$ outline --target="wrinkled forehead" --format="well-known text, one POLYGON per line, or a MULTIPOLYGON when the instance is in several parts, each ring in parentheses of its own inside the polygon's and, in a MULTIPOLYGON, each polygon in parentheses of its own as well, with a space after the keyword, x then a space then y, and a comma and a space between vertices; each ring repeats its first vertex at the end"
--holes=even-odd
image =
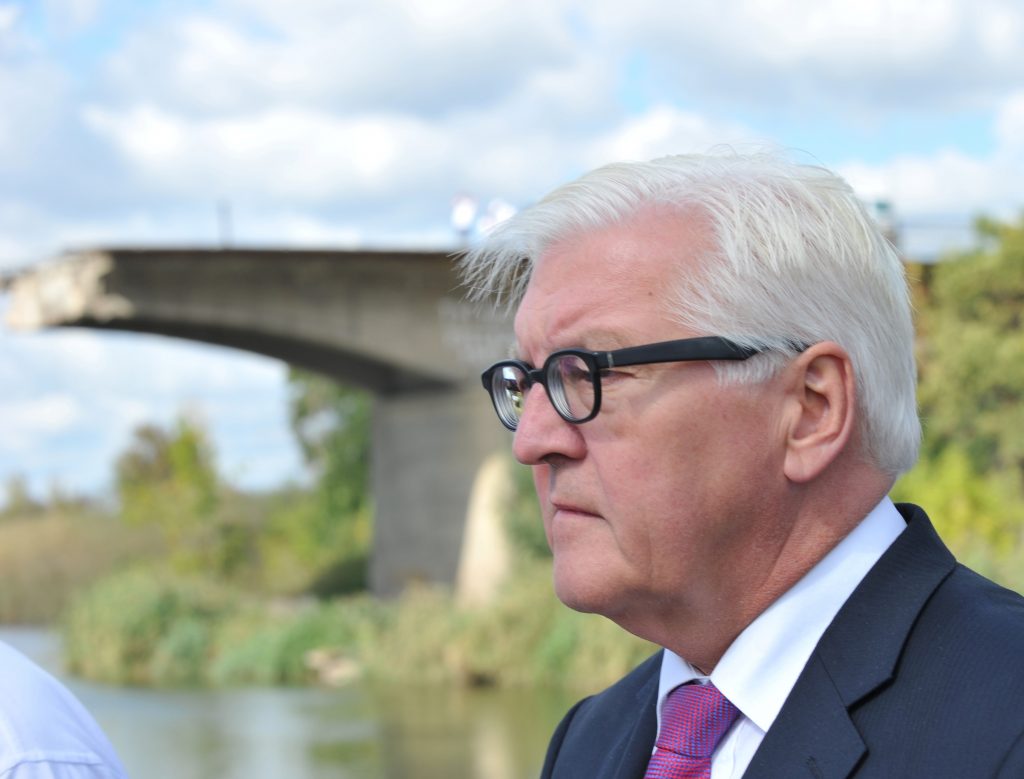
POLYGON ((711 244, 706 223, 689 215, 649 209, 613 224, 568 235, 551 244, 534 260, 531 275, 516 313, 516 335, 521 343, 543 337, 555 340, 575 334, 601 330, 609 333, 656 329, 659 319, 668 327, 672 322, 681 280, 688 275, 700 271, 711 244))

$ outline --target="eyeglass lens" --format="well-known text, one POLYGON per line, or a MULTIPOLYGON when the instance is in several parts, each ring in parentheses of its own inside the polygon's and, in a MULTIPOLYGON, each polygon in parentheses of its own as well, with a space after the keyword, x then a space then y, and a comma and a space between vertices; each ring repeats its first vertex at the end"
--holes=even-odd
MULTIPOLYGON (((548 397, 560 415, 571 422, 587 418, 592 412, 595 401, 594 377, 587 362, 577 355, 567 354, 554 356, 545 366, 545 380, 548 397)), ((526 393, 532 382, 522 369, 514 365, 503 365, 494 374, 492 380, 492 393, 499 415, 508 427, 515 429, 523 412, 526 393)))
POLYGON ((505 365, 494 373, 492 380, 492 395, 496 409, 503 422, 514 430, 522 413, 525 400, 525 393, 529 379, 523 371, 514 365, 505 365))
POLYGON ((552 402, 563 417, 571 421, 584 419, 590 414, 594 404, 594 379, 588 364, 576 354, 559 355, 548 367, 547 374, 548 391, 552 402))

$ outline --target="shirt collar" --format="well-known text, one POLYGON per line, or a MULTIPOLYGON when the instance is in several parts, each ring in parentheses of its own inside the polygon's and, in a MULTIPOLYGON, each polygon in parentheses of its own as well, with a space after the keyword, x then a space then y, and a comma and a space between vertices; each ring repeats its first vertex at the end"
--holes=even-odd
MULTIPOLYGON (((764 732, 771 726, 822 635, 852 592, 907 524, 887 496, 835 547, 800 580, 756 618, 731 644, 710 676, 710 680, 741 712, 764 732)), ((681 657, 666 649, 662 660, 657 707, 658 724, 660 732, 662 705, 669 692, 677 686, 695 680, 703 683, 708 679, 681 657)))

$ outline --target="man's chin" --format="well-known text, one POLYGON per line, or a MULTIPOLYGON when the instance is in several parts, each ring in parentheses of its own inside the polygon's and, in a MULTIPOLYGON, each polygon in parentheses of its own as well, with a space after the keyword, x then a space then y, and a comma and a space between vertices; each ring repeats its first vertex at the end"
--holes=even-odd
POLYGON ((615 598, 608 580, 596 575, 585 576, 578 570, 560 574, 556 561, 554 575, 554 591, 559 600, 569 608, 582 613, 593 613, 605 615, 609 613, 612 603, 615 598))

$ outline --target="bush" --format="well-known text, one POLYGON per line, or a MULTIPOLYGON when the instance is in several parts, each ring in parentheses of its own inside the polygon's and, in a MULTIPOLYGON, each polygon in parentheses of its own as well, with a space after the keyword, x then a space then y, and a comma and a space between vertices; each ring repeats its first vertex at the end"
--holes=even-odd
POLYGON ((209 581, 183 578, 160 572, 138 568, 102 580, 73 601, 63 624, 68 666, 71 671, 93 679, 112 683, 160 685, 197 681, 203 677, 208 657, 211 633, 218 620, 234 608, 231 595, 209 581))
POLYGON ((542 562, 524 564, 494 602, 484 609, 462 610, 445 591, 425 588, 408 592, 392 608, 391 617, 374 643, 372 655, 366 657, 367 672, 381 680, 479 685, 540 685, 592 690, 609 685, 648 656, 656 647, 629 634, 603 617, 576 613, 559 602, 551 590, 550 566, 542 562))
POLYGON ((941 537, 961 561, 983 574, 1017 590, 1024 590, 1024 493, 1014 471, 992 470, 983 474, 976 473, 969 454, 957 447, 949 446, 938 455, 923 458, 915 468, 902 477, 892 491, 893 499, 919 503, 927 511, 941 537))
POLYGON ((308 653, 320 649, 343 651, 352 657, 363 653, 363 645, 374 633, 376 608, 368 598, 350 598, 326 604, 310 603, 284 614, 265 610, 258 612, 237 615, 224 626, 219 635, 216 655, 209 668, 208 681, 214 684, 299 684, 308 682, 314 677, 307 663, 308 653))
POLYGON ((312 650, 323 650, 329 666, 363 672, 378 681, 422 684, 437 683, 566 686, 589 690, 607 685, 636 665, 654 649, 601 617, 574 613, 558 602, 551 591, 549 566, 538 562, 523 568, 490 608, 470 611, 459 607, 450 593, 438 588, 414 588, 395 601, 381 603, 366 596, 344 597, 323 604, 312 600, 267 605, 207 582, 139 569, 106 579, 76 599, 65 620, 66 650, 70 670, 92 679, 120 684, 167 685, 303 684, 318 678, 307 663, 312 650))

